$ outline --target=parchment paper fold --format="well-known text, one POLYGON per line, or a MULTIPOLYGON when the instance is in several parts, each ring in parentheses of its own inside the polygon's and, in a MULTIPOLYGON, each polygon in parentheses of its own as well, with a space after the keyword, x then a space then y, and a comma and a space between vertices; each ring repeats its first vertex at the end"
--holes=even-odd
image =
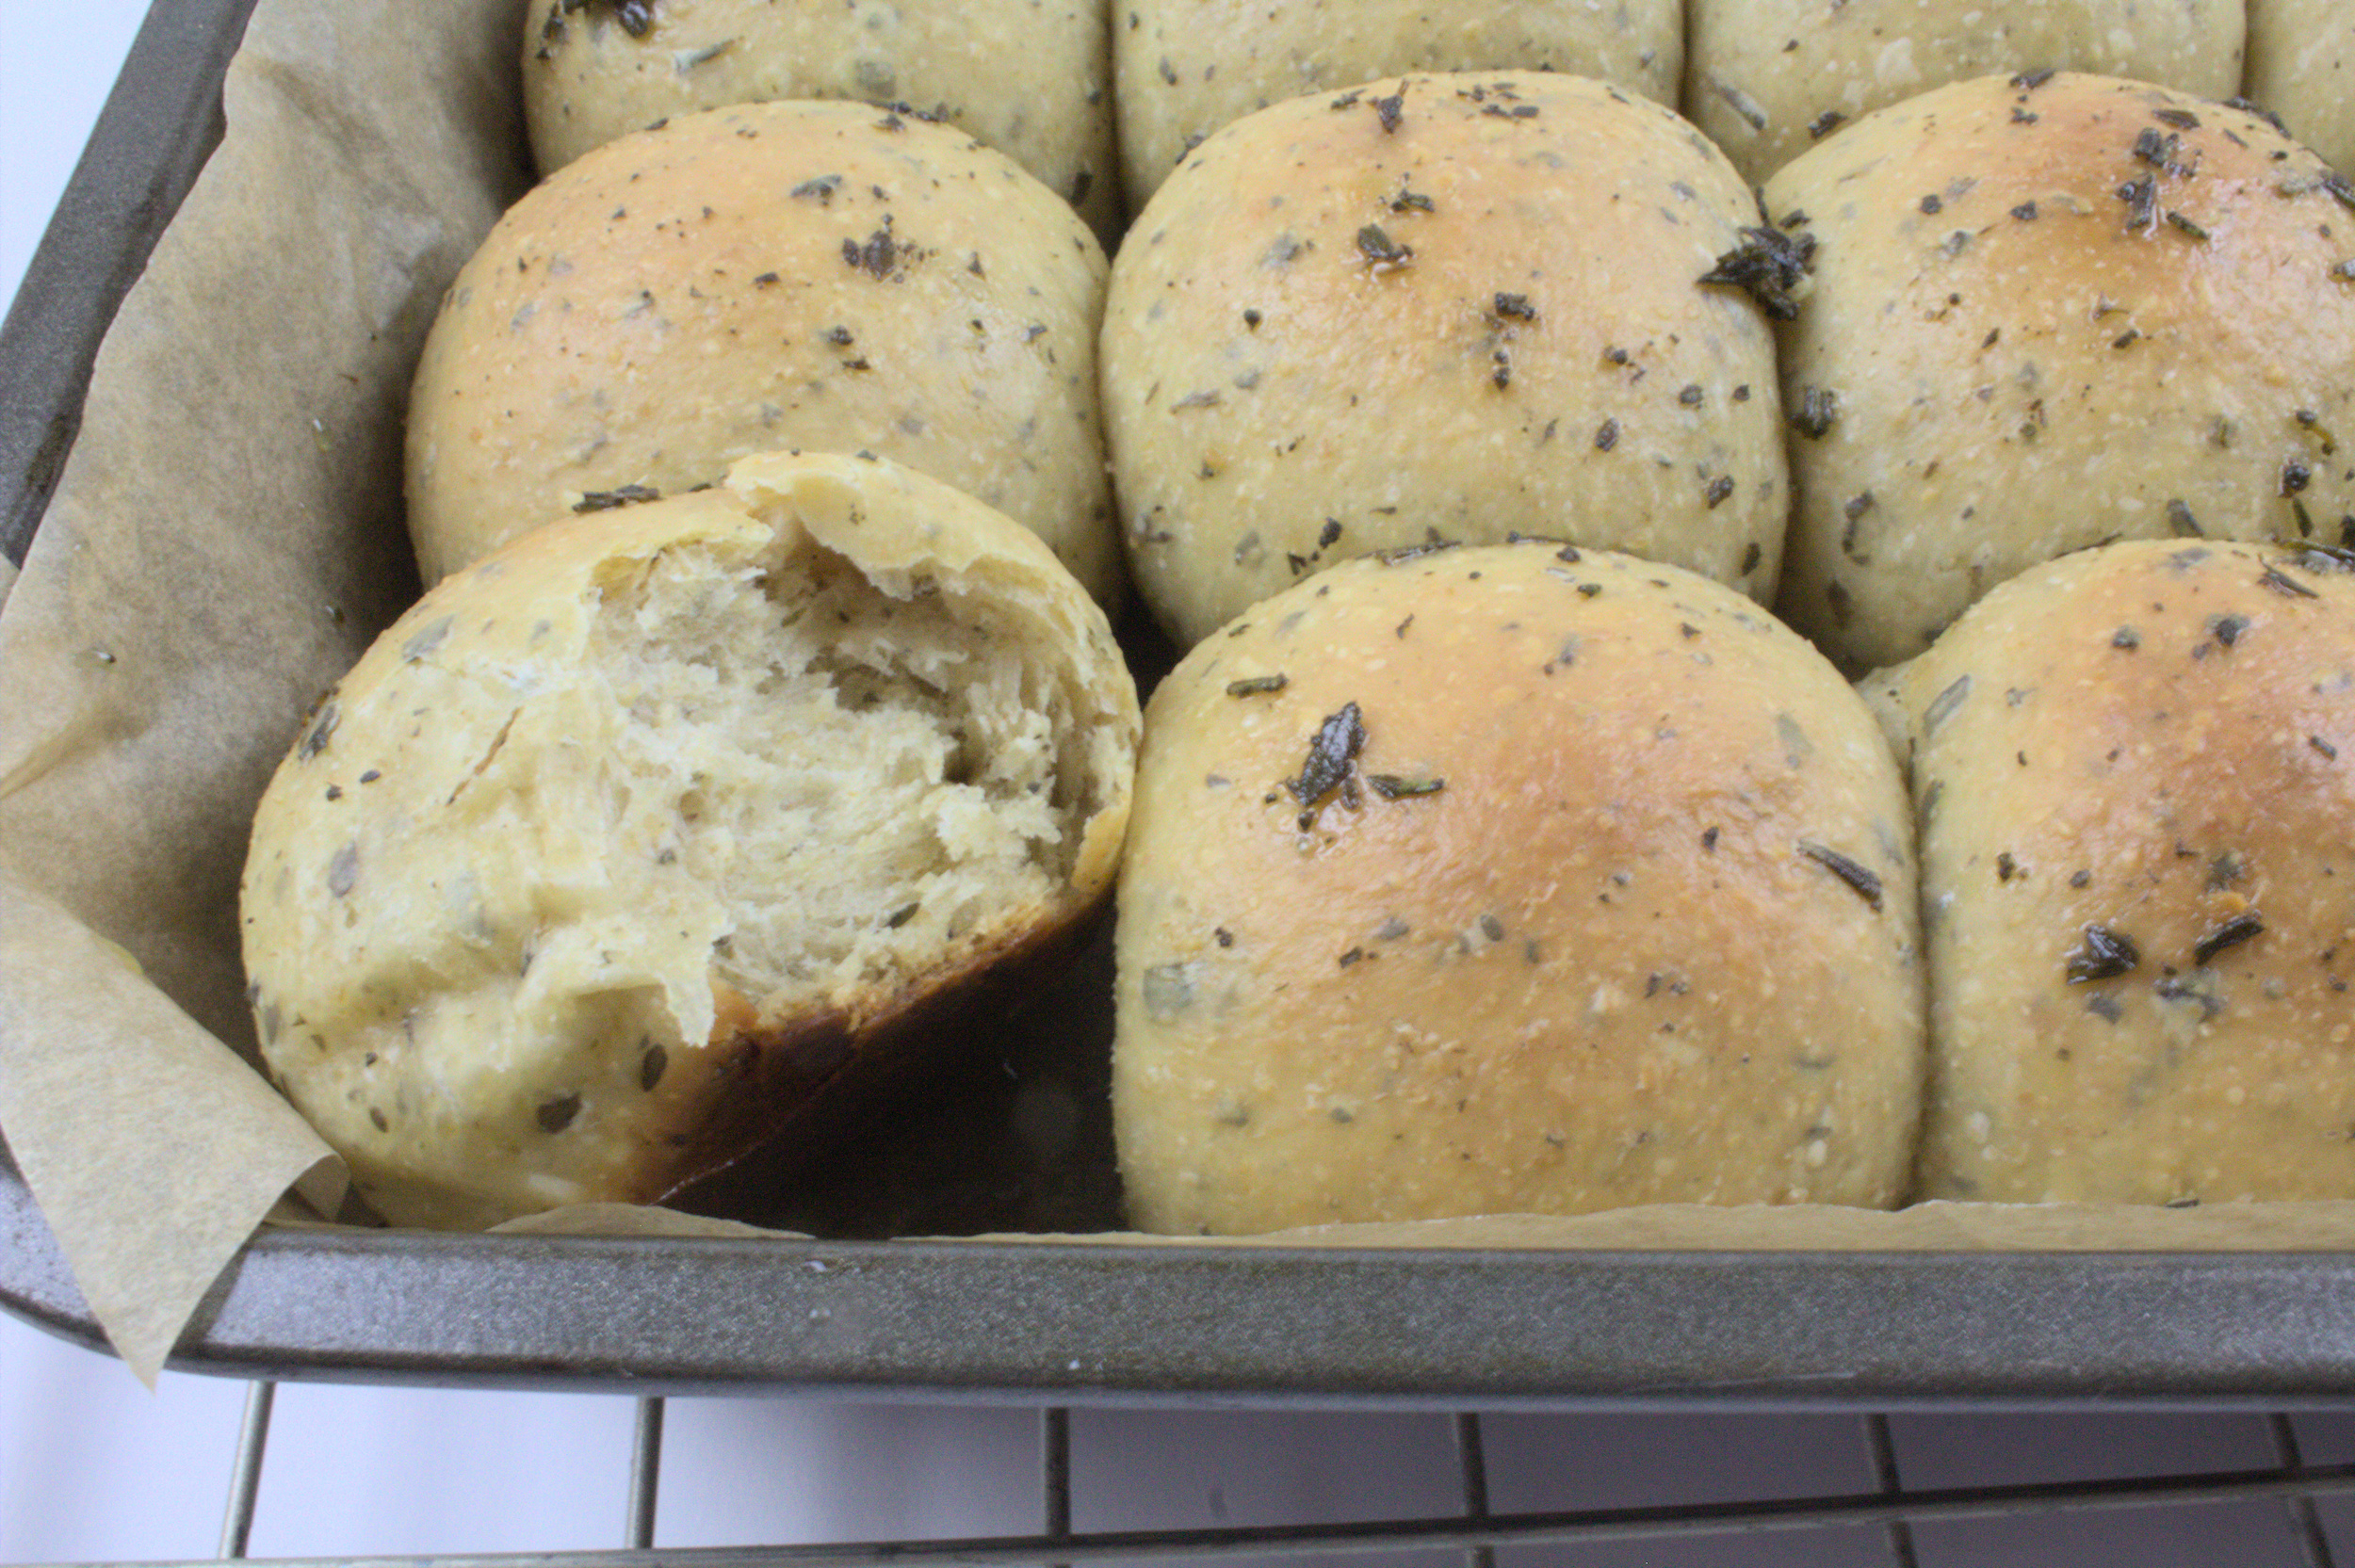
POLYGON ((194 1301, 285 1188, 326 1153, 236 1056, 253 1056, 237 955, 236 893, 252 805, 300 718, 417 589, 399 519, 399 436, 409 372, 446 283, 526 179, 512 81, 517 20, 509 0, 261 0, 225 86, 228 134, 122 308, 98 359, 77 444, 0 622, 0 1123, 98 1317, 132 1367, 152 1378, 194 1301), (148 978, 107 960, 102 941, 127 951, 148 978))

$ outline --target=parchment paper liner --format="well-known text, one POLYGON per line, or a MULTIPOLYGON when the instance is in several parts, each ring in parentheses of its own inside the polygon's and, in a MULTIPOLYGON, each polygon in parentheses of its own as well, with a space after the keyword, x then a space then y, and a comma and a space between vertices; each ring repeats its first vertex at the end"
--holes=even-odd
MULTIPOLYGON (((333 1157, 257 1076, 237 956, 235 898, 252 804, 304 713, 417 589, 398 519, 398 435, 410 368, 445 283, 526 179, 513 84, 515 0, 260 0, 226 87, 228 135, 123 307, 100 356, 79 440, 0 629, 0 1123, 97 1317, 132 1369, 152 1382, 201 1293, 291 1187, 332 1214, 342 1184, 333 1157)), ((1929 1204, 1895 1216, 1833 1209, 1646 1208, 1569 1220, 1515 1217, 1409 1225, 1328 1227, 1241 1244, 1538 1248, 1933 1250, 2342 1251, 2355 1245, 2355 1203, 2161 1210, 1929 1204)), ((745 1226, 595 1206, 538 1218, 518 1230, 744 1235, 745 1226)))

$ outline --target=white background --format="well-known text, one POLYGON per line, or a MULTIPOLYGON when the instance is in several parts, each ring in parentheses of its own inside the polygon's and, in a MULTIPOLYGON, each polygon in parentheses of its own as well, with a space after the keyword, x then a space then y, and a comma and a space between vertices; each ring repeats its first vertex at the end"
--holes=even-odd
MULTIPOLYGON (((256 1556, 598 1548, 622 1544, 634 1404, 619 1398, 289 1385, 282 1389, 252 1541, 256 1556)), ((1031 1410, 824 1405, 802 1400, 672 1400, 657 1543, 665 1546, 1031 1532, 1039 1528, 1038 1417, 1031 1410)), ((0 1316, 0 1562, 204 1558, 219 1540, 243 1386, 171 1374, 152 1396, 117 1365, 0 1316)), ((1444 1414, 1080 1412, 1073 1419, 1075 1524, 1081 1531, 1449 1513, 1458 1507, 1452 1431, 1444 1414)), ((1498 1511, 1866 1491, 1872 1483, 1857 1419, 1843 1416, 1521 1416, 1486 1423, 1493 1506, 1498 1511)), ((0 0, 0 299, 9 299, 140 19, 139 0, 0 0)), ((2255 1414, 2126 1414, 1900 1416, 1894 1431, 1905 1484, 1919 1488, 2271 1465, 2268 1433, 2255 1414)), ((1921 1531, 1917 1549, 1929 1568, 2016 1562, 2292 1565, 2303 1560, 2281 1504, 2250 1504, 1945 1526, 1921 1531)), ((1892 1560, 1876 1530, 1504 1553, 1508 1568, 1551 1564, 1885 1564, 1892 1560)), ((2298 1423, 2310 1463, 2355 1461, 2355 1416, 2313 1415, 2298 1423)), ((2355 1552, 2355 1505, 2326 1504, 2323 1513, 2355 1552)), ((1454 1564, 1447 1553, 1382 1560, 1454 1564)))

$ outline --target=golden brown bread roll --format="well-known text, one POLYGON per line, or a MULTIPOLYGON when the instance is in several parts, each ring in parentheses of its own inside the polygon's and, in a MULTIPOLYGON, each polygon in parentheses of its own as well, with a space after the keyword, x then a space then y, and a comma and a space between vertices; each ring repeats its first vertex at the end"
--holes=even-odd
POLYGON ((1692 0, 1682 107, 1752 181, 1761 181, 1846 122, 1930 89, 1988 74, 2064 69, 2153 82, 2209 98, 2237 92, 2243 68, 2244 0, 2185 0, 2155 7, 2134 0, 1692 0))
POLYGON ((1528 542, 1356 560, 1265 602, 1190 653, 1152 698, 1119 904, 1114 1113, 1131 1220, 1149 1231, 1235 1234, 1314 1223, 1521 1211, 1573 1212, 1654 1202, 1896 1204, 1906 1188, 1918 1104, 1924 1010, 1907 805, 1894 762, 1869 712, 1821 656, 1756 606, 1703 577, 1622 556, 1528 542))
POLYGON ((1100 248, 1068 204, 1006 158, 953 129, 854 104, 775 103, 719 108, 612 142, 555 173, 507 214, 458 277, 429 336, 413 394, 407 449, 408 518, 427 583, 567 508, 650 490, 666 495, 720 479, 737 458, 787 447, 889 456, 963 491, 1038 532, 1094 594, 1115 595, 1120 578, 1102 453, 1094 352, 1106 267, 1100 248))
POLYGON ((523 99, 535 157, 544 173, 658 120, 729 104, 787 99, 844 99, 908 105, 963 129, 1011 157, 1077 206, 1109 245, 1117 236, 1121 209, 1113 141, 1108 19, 1101 5, 1073 0, 959 0, 958 4, 912 6, 819 0, 639 0, 635 6, 581 5, 581 0, 533 0, 524 36, 523 99))
POLYGON ((1669 111, 1604 83, 1538 73, 1411 76, 1270 107, 1215 135, 1163 186, 1118 254, 1102 346, 1107 422, 1132 572, 1160 620, 1183 645, 1315 569, 1437 532, 1460 542, 1499 542, 1514 531, 1554 534, 1685 565, 1770 598, 1786 515, 1785 461, 1769 331, 1757 303, 1737 289, 1699 283, 1759 220, 1754 199, 1713 148, 1669 111))
POLYGON ((1979 594, 2032 564, 2107 539, 2182 536, 2340 539, 2355 495, 2355 195, 2314 156, 2248 113, 2146 85, 2061 73, 2045 79, 1990 77, 1941 89, 1860 121, 1786 168, 1766 186, 1770 213, 1817 241, 1812 294, 1779 336, 1785 405, 1793 411, 1794 516, 1778 612, 1843 661, 1862 669, 1911 656, 1979 594))
POLYGON ((1511 6, 1482 0, 1125 0, 1113 34, 1123 156, 1129 208, 1138 212, 1181 158, 1224 125, 1275 103, 1409 72, 1548 70, 1608 79, 1655 102, 1675 104, 1684 40, 1681 8, 1674 0, 1626 0, 1608 8, 1565 0, 1526 0, 1511 6))
POLYGON ((2337 0, 2248 0, 2248 48, 2243 89, 2248 97, 2283 118, 2291 134, 2341 170, 2355 169, 2355 14, 2337 0))
POLYGON ((395 1223, 471 1226, 577 1201, 651 1201, 770 1140, 822 1144, 836 1092, 872 1076, 967 980, 1073 922, 1110 887, 1125 826, 1137 726, 1136 694, 1100 611, 1032 534, 934 481, 881 461, 771 455, 737 464, 724 488, 554 523, 443 582, 378 640, 307 725, 259 807, 243 889, 244 947, 264 1052, 277 1082, 350 1163, 360 1192, 395 1223))
POLYGON ((2038 567, 1987 596, 1920 659, 1879 677, 1913 757, 1932 1004, 1932 1070, 1922 1156, 1923 1197, 2017 1202, 2184 1203, 2355 1196, 2355 1008, 2347 990, 2355 954, 2355 558, 2335 552, 2190 541, 2122 542, 2038 567))

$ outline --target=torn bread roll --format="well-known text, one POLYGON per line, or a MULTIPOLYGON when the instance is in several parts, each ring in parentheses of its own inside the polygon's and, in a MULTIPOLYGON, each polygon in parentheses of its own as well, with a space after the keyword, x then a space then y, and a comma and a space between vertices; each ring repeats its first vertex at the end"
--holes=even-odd
POLYGON ((1107 424, 1132 574, 1163 626, 1184 646, 1314 570, 1437 533, 1462 542, 1502 542, 1515 531, 1551 534, 1680 564, 1771 598, 1787 515, 1786 471, 1770 330, 1759 304, 1736 287, 1702 282, 1760 221, 1754 198, 1714 149, 1670 111, 1602 82, 1527 72, 1406 77, 1278 105, 1226 127, 1185 162, 1132 230, 1113 270, 1102 348, 1107 424))
POLYGON ((857 100, 880 105, 901 105, 950 123, 1005 154, 1071 202, 1110 244, 1122 217, 1113 139, 1108 19, 1102 6, 1068 0, 960 0, 960 4, 908 7, 820 0, 643 0, 630 6, 587 5, 577 0, 533 0, 525 29, 522 77, 527 121, 538 167, 549 173, 597 147, 662 119, 737 103, 794 99, 857 100))
POLYGON ((2340 170, 2355 170, 2355 13, 2338 0, 2248 0, 2248 44, 2243 90, 2248 98, 2281 116, 2289 132, 2340 170))
POLYGON ((1508 7, 1492 0, 1127 0, 1113 36, 1122 152, 1129 210, 1140 211, 1180 159, 1223 126, 1275 103, 1410 72, 1544 70, 1607 79, 1655 102, 1675 105, 1683 46, 1683 16, 1677 0, 1622 0, 1609 8, 1569 0, 1530 0, 1508 7))
POLYGON ((1789 166, 1766 186, 1767 209, 1787 227, 1816 239, 1812 293, 1780 332, 1795 501, 1778 614, 1860 671, 1912 656, 1977 596, 2030 565, 2108 539, 2187 536, 2339 540, 2355 520, 2355 194, 2314 156, 2249 113, 2151 86, 2061 73, 1955 84, 1867 118, 1789 166))
POLYGON ((1107 267, 1099 246, 1068 204, 1010 161, 959 131, 857 104, 780 103, 717 108, 612 142, 551 176, 504 216, 455 281, 428 338, 413 391, 406 450, 410 528, 428 584, 551 515, 718 481, 739 457, 784 448, 881 454, 934 476, 1033 529, 1100 600, 1120 583, 1098 415, 1095 347, 1107 267))
POLYGON ((2243 70, 2244 0, 2182 0, 2155 7, 2134 0, 2045 0, 1990 5, 1975 0, 1692 0, 1682 108, 1726 153, 1746 178, 1757 183, 1850 121, 1923 91, 1986 74, 2064 69, 2164 84, 2200 96, 2224 98, 2237 91, 2243 70))
POLYGON ((1569 1213, 1665 1202, 1897 1204, 1908 1186, 1922 1063, 1924 1005, 1908 808, 1895 764, 1870 712, 1820 655, 1746 599, 1700 576, 1622 556, 1530 542, 1409 552, 1349 563, 1266 602, 1193 650, 1152 698, 1119 904, 1114 1116, 1131 1220, 1153 1232, 1243 1234, 1314 1223, 1518 1212, 1569 1213))
POLYGON ((877 460, 774 456, 739 462, 723 488, 552 524, 446 581, 380 638, 308 723, 260 804, 242 893, 245 955, 267 1061, 277 1082, 349 1162, 361 1193, 395 1223, 473 1227, 567 1203, 650 1201, 768 1142, 823 1141, 830 1094, 873 1072, 965 984, 1072 923, 1109 889, 1125 830, 1138 722, 1135 692, 1101 612, 1031 534, 932 479, 877 460))
POLYGON ((1921 826, 1925 919, 1932 996, 1931 1078, 1924 1130, 1920 1196, 1972 1201, 2177 1204, 2355 1197, 2355 558, 2337 551, 2186 541, 2122 542, 2038 567, 1988 595, 1918 660, 1876 677, 1908 751, 1921 826))

